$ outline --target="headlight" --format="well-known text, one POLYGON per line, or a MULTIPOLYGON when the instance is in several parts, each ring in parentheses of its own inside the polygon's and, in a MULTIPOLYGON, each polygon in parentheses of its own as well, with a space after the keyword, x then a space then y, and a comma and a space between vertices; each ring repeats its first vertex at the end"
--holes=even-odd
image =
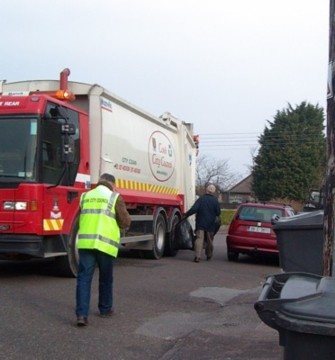
POLYGON ((15 210, 27 210, 28 208, 28 206, 27 202, 16 202, 15 205, 15 210))
POLYGON ((3 203, 3 209, 6 210, 14 210, 23 211, 28 209, 28 203, 23 201, 15 202, 9 201, 7 201, 3 203))

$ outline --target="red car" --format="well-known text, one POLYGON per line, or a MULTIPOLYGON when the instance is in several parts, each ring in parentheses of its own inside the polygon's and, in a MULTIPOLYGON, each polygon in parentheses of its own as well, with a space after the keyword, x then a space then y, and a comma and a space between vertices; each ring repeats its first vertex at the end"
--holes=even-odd
POLYGON ((287 217, 295 215, 293 210, 290 206, 273 204, 255 203, 242 203, 239 206, 231 222, 226 239, 227 251, 227 256, 229 261, 236 261, 240 253, 249 254, 278 254, 276 235, 272 228, 271 221, 272 217, 287 217))

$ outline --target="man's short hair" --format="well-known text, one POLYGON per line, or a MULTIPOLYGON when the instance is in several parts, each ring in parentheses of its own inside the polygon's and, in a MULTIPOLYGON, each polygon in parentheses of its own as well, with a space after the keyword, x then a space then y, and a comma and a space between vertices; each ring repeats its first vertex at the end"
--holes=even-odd
POLYGON ((215 194, 216 190, 216 188, 213 184, 209 184, 206 189, 206 192, 209 194, 215 194))
POLYGON ((115 177, 113 175, 106 173, 105 173, 101 175, 99 179, 99 181, 105 181, 115 184, 115 177))

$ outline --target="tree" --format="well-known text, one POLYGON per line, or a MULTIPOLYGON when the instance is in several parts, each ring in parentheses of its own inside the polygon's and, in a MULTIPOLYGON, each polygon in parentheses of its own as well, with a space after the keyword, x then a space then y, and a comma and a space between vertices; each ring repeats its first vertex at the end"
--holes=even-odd
POLYGON ((197 167, 196 178, 197 192, 200 196, 200 194, 204 193, 207 184, 213 184, 221 191, 225 190, 234 184, 235 184, 239 177, 239 175, 233 174, 229 168, 228 161, 226 160, 218 160, 208 155, 200 155, 197 159, 197 167))
POLYGON ((335 0, 330 0, 329 17, 329 36, 328 73, 327 96, 327 166, 325 186, 324 215, 324 223, 323 232, 324 236, 323 259, 323 276, 331 276, 333 272, 334 232, 335 198, 334 194, 335 186, 335 179, 334 175, 335 167, 334 159, 335 153, 334 145, 335 129, 335 99, 334 95, 335 87, 335 19, 334 15, 335 11, 335 0))
POLYGON ((289 103, 287 108, 277 112, 273 122, 268 121, 268 125, 259 139, 260 149, 258 154, 255 158, 252 174, 253 178, 252 188, 257 198, 262 201, 268 201, 275 198, 288 199, 302 202, 306 199, 310 189, 320 183, 325 174, 326 158, 326 141, 324 131, 324 110, 317 105, 316 106, 303 102, 294 108, 289 103))

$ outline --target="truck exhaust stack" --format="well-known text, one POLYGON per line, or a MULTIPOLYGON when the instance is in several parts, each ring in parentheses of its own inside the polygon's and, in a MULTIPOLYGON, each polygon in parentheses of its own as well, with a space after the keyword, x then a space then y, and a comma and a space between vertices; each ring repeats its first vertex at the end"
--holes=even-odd
POLYGON ((67 90, 68 88, 68 78, 70 74, 70 70, 67 68, 65 68, 60 74, 60 90, 67 90))

